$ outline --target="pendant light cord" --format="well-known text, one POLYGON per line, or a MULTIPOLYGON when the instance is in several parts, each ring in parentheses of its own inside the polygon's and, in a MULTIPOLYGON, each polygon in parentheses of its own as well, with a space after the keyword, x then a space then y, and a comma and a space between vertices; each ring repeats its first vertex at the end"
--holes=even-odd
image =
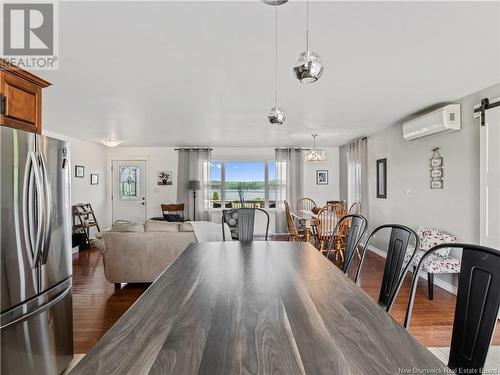
POLYGON ((278 71, 278 0, 276 0, 275 3, 275 107, 278 107, 278 77, 277 79, 278 71))
POLYGON ((309 0, 306 0, 306 51, 309 52, 309 0))

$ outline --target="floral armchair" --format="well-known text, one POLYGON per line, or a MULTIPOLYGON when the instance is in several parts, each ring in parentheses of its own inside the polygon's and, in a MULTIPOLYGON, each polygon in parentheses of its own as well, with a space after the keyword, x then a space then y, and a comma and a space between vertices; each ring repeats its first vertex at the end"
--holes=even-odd
MULTIPOLYGON (((428 296, 431 301, 433 298, 434 273, 459 273, 460 271, 461 260, 450 256, 449 254, 450 250, 449 248, 445 248, 437 251, 437 252, 429 256, 423 265, 422 269, 427 272, 428 278, 428 296)), ((446 233, 436 228, 420 227, 417 232, 420 242, 420 247, 414 260, 413 267, 415 268, 425 252, 435 246, 440 244, 449 243, 455 243, 457 240, 457 236, 446 233)), ((405 257, 405 262, 408 262, 411 256, 411 253, 407 253, 405 257)))

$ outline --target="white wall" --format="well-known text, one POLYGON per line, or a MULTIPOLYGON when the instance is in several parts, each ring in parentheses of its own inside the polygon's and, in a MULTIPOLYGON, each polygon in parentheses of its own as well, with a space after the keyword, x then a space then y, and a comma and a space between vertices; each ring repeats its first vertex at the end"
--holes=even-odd
POLYGON ((84 203, 91 203, 94 210, 101 229, 109 227, 111 223, 111 218, 109 214, 109 203, 107 195, 108 170, 106 161, 107 157, 107 148, 101 145, 95 143, 79 140, 74 138, 44 130, 43 134, 51 137, 68 141, 70 143, 71 163, 71 204, 84 203), (75 165, 80 165, 85 167, 85 174, 84 178, 75 178, 75 165), (99 181, 98 185, 90 185, 90 174, 99 174, 99 181))
POLYGON ((324 206, 328 200, 339 200, 339 147, 329 147, 325 148, 326 154, 326 161, 321 163, 313 163, 304 161, 304 165, 303 169, 304 173, 304 181, 303 188, 304 196, 313 199, 318 206, 324 206), (316 185, 316 170, 328 170, 329 181, 328 185, 316 185))
MULTIPOLYGON (((457 234, 459 241, 479 243, 479 123, 473 116, 473 106, 486 96, 492 98, 500 96, 500 84, 491 87, 456 101, 461 105, 462 130, 456 132, 429 137, 409 142, 403 140, 400 123, 373 135, 368 138, 369 194, 369 222, 371 230, 380 224, 396 222, 415 228, 422 225, 438 227, 448 232, 457 234), (444 180, 444 190, 430 190, 429 163, 433 147, 440 147, 440 153, 443 158, 444 180), (376 159, 387 158, 387 199, 376 199, 376 159)), ((456 282, 447 275, 439 275, 443 280, 456 282)))
MULTIPOLYGON (((161 204, 177 203, 177 178, 178 156, 177 151, 172 147, 117 147, 108 149, 108 158, 107 165, 110 170, 112 160, 146 159, 148 166, 148 177, 147 218, 161 215, 161 204), (173 171, 173 185, 157 185, 157 172, 161 170, 173 171)), ((109 178, 108 198, 111 199, 111 175, 109 178)))

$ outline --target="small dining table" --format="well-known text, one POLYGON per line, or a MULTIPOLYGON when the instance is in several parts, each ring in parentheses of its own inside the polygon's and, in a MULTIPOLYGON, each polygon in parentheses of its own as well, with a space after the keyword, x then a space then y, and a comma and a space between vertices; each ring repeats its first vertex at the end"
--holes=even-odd
POLYGON ((446 366, 309 243, 255 241, 251 242, 192 243, 159 277, 138 300, 82 359, 69 374, 339 374, 343 375, 420 373, 445 373, 446 366))
POLYGON ((304 234, 304 238, 306 242, 310 241, 312 234, 312 227, 318 223, 318 216, 310 210, 301 209, 299 210, 294 210, 290 211, 292 216, 297 219, 300 223, 304 225, 305 230, 304 234))

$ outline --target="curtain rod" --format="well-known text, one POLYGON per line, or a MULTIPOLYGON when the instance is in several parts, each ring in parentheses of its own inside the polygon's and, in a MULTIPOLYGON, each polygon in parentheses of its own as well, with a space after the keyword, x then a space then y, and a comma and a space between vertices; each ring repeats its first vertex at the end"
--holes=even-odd
POLYGON ((175 151, 184 150, 206 150, 211 151, 214 149, 207 147, 179 147, 174 149, 175 151))
POLYGON ((474 109, 474 113, 480 113, 480 123, 481 127, 486 125, 485 116, 485 111, 494 108, 498 106, 500 106, 500 100, 492 103, 491 104, 488 98, 483 98, 479 107, 474 109))

